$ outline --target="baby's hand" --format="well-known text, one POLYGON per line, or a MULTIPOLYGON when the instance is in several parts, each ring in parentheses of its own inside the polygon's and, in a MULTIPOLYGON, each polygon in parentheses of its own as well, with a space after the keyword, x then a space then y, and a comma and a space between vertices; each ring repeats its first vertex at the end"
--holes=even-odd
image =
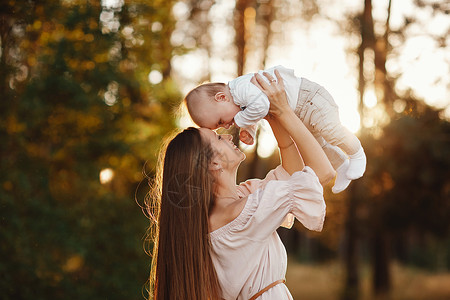
POLYGON ((245 130, 241 130, 239 135, 240 141, 248 145, 252 145, 254 142, 254 140, 250 133, 245 130))

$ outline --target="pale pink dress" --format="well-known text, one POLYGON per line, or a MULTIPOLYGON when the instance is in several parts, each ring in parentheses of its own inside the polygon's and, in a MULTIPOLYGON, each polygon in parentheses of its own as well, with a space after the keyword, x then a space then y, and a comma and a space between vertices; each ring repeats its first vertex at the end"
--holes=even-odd
MULTIPOLYGON (((308 167, 289 176, 281 165, 268 173, 265 179, 252 179, 240 184, 237 189, 240 197, 248 196, 245 206, 237 218, 224 226, 210 233, 212 248, 211 252, 213 261, 222 290, 222 298, 227 300, 232 299, 248 299, 274 281, 285 278, 287 263, 287 256, 285 248, 276 231, 281 224, 285 224, 291 213, 309 230, 322 231, 326 208, 323 196, 323 189, 314 171, 308 167)), ((278 284, 260 296, 258 300, 278 299, 276 300, 293 299, 285 284, 278 284)))

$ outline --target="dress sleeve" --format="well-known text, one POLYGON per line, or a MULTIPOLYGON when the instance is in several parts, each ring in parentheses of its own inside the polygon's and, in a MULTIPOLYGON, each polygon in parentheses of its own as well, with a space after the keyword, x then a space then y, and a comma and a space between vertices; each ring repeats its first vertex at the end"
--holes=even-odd
MULTIPOLYGON (((288 180, 290 177, 289 173, 280 165, 274 169, 268 172, 268 173, 264 179, 251 179, 246 181, 242 183, 238 186, 238 192, 241 197, 247 196, 255 192, 260 188, 264 189, 267 183, 272 180, 288 180)), ((294 214, 289 213, 281 224, 280 226, 290 229, 293 225, 295 220, 294 214)))
POLYGON ((325 202, 323 196, 323 189, 318 178, 314 172, 310 167, 306 167, 301 171, 296 172, 286 180, 272 180, 266 183, 265 187, 259 189, 252 195, 249 220, 243 226, 242 230, 247 231, 247 235, 257 239, 264 239, 270 236, 283 222, 288 214, 291 213, 309 230, 322 231, 325 216, 326 208, 325 202))

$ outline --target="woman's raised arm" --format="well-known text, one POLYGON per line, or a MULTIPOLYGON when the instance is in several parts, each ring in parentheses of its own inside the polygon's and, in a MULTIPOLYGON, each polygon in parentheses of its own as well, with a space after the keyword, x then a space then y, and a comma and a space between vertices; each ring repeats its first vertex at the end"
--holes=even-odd
POLYGON ((295 149, 295 145, 284 145, 280 143, 288 142, 286 136, 290 136, 289 140, 292 138, 296 145, 300 154, 300 162, 303 157, 304 164, 312 168, 318 177, 323 186, 335 177, 335 172, 321 147, 313 136, 289 106, 285 92, 283 81, 278 71, 275 70, 277 81, 269 73, 264 73, 271 83, 267 83, 259 74, 255 74, 255 79, 259 88, 268 96, 270 103, 269 117, 266 117, 274 130, 275 127, 274 133, 280 146, 289 148, 281 149, 283 166, 290 173, 286 167, 296 171, 299 167, 303 168, 303 163, 300 164, 291 151, 295 149), (283 150, 287 151, 283 158, 283 150), (293 162, 293 168, 289 167, 293 162), (271 121, 272 117, 275 122, 271 121))
POLYGON ((270 117, 266 118, 270 125, 278 144, 279 150, 280 150, 281 162, 284 169, 291 175, 295 172, 303 170, 304 164, 302 157, 301 157, 295 144, 288 133, 281 125, 277 119, 270 117))

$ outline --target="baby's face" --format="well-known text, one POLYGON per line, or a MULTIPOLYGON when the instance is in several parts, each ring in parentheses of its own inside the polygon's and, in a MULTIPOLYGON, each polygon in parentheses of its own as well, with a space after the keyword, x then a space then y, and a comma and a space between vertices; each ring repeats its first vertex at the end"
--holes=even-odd
POLYGON ((198 105, 201 106, 197 108, 196 118, 193 118, 194 120, 199 126, 211 129, 216 129, 222 127, 227 129, 234 124, 234 117, 240 110, 239 106, 232 101, 217 101, 206 99, 208 100, 202 101, 204 105, 198 105))

